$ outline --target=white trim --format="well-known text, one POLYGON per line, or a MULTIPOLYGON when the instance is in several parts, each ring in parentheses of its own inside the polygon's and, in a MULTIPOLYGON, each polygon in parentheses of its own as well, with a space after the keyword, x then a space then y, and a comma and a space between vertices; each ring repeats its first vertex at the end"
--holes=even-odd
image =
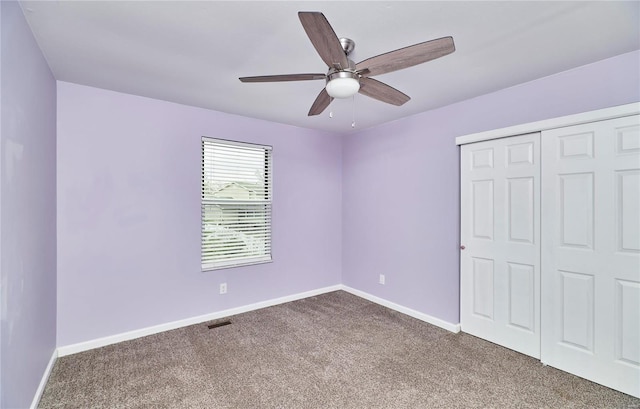
POLYGON ((188 326, 264 308, 319 295, 339 290, 343 290, 357 296, 428 323, 455 333, 460 332, 460 324, 454 324, 383 299, 341 284, 336 285, 278 298, 234 308, 153 326, 70 345, 58 347, 57 356, 61 357, 113 344, 188 326))
POLYGON ((560 117, 503 128, 460 136, 456 138, 456 144, 460 145, 494 139, 530 133, 591 122, 607 120, 621 117, 635 115, 640 113, 640 102, 636 102, 628 104, 560 117))
POLYGON ((282 297, 234 308, 162 324, 131 331, 84 342, 58 347, 57 352, 59 357, 65 356, 117 343, 163 332, 196 324, 255 310, 302 299, 342 289, 340 285, 335 285, 314 290, 282 297))
POLYGON ((58 355, 58 349, 54 350, 46 368, 44 372, 38 387, 35 393, 34 397, 30 406, 31 409, 37 409, 38 406, 43 393, 52 371, 54 365, 57 359, 58 355))
POLYGON ((439 327, 454 333, 460 332, 460 324, 454 324, 415 310, 403 306, 353 288, 342 285, 341 289, 352 294, 360 297, 375 303, 420 320, 439 327))

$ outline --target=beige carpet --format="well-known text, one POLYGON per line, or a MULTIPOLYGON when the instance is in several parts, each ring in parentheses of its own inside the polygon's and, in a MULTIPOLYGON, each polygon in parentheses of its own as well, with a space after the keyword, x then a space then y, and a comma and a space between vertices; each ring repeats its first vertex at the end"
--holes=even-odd
POLYGON ((326 408, 353 408, 364 409, 387 408, 640 408, 640 400, 543 365, 534 359, 465 334, 454 334, 390 310, 344 292, 340 291, 230 317, 232 324, 211 329, 204 323, 61 358, 56 363, 40 404, 40 408, 326 408))

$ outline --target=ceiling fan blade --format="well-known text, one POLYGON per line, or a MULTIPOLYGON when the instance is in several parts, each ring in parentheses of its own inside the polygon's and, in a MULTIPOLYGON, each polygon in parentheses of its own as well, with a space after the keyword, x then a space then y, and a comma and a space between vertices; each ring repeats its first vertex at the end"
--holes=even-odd
POLYGON ((396 50, 370 58, 356 64, 356 70, 360 72, 362 76, 368 77, 382 74, 414 66, 449 54, 455 51, 455 47, 452 36, 438 39, 417 44, 396 50))
POLYGON ((398 106, 402 105, 410 100, 410 97, 398 90, 377 80, 370 78, 362 77, 360 80, 360 88, 359 93, 386 103, 392 104, 398 106))
POLYGON ((322 59, 329 67, 340 68, 349 68, 349 63, 347 57, 333 29, 325 17, 321 12, 299 12, 298 14, 303 27, 316 50, 322 59))
POLYGON ((333 99, 327 92, 324 87, 317 97, 313 104, 307 116, 312 116, 317 115, 323 112, 333 100, 333 99))
POLYGON ((242 82, 275 82, 292 81, 315 80, 326 79, 326 74, 297 74, 275 75, 262 76, 242 77, 238 78, 242 82))

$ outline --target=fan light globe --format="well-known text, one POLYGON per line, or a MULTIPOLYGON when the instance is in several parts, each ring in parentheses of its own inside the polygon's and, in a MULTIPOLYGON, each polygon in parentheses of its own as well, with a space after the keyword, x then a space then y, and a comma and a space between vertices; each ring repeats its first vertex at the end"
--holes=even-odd
POLYGON ((360 87, 359 81, 355 78, 345 77, 337 77, 339 78, 334 78, 329 81, 326 86, 326 90, 329 95, 334 98, 346 98, 350 97, 354 95, 359 91, 360 87))

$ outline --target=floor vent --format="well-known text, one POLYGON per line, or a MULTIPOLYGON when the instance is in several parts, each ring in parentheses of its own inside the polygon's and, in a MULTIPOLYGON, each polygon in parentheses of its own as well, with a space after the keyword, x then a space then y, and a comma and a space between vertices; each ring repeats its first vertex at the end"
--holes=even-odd
POLYGON ((224 321, 209 325, 208 326, 209 329, 212 329, 228 325, 232 324, 231 323, 231 321, 227 320, 228 321, 224 321))

